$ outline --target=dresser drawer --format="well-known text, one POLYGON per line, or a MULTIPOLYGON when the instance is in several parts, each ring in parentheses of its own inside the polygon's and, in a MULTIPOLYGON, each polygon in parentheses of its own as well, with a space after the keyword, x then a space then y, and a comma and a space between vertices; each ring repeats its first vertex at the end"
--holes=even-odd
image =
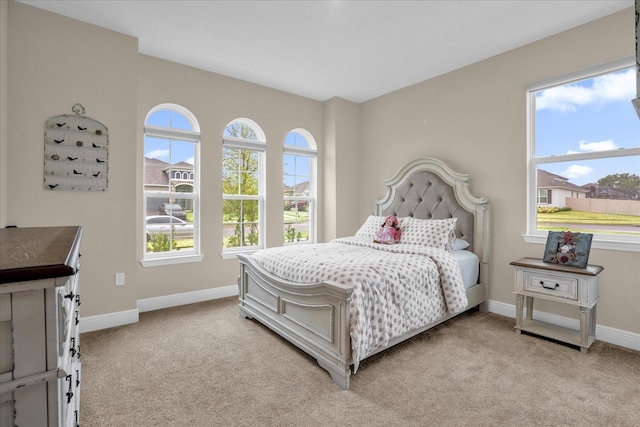
POLYGON ((577 301, 578 297, 578 279, 576 278, 551 274, 546 274, 535 271, 524 271, 524 292, 533 293, 577 301))

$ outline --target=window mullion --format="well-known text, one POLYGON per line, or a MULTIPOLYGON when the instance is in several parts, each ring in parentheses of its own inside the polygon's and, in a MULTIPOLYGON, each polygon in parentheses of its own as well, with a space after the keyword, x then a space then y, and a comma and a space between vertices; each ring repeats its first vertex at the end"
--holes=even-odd
POLYGON ((604 158, 610 158, 631 156, 640 155, 640 147, 635 148, 627 148, 614 150, 567 154, 541 157, 536 157, 534 160, 536 164, 555 163, 579 160, 588 160, 604 158))

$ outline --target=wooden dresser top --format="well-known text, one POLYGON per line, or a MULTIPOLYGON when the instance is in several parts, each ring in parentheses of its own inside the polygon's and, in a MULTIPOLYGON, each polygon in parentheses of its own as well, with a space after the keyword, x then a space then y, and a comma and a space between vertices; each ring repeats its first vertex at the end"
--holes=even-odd
POLYGON ((577 274, 589 276, 597 276, 600 272, 604 270, 603 266, 587 264, 586 268, 581 268, 545 262, 540 259, 526 257, 510 262, 510 265, 529 268, 535 268, 559 272, 577 274))
POLYGON ((0 229, 0 284, 67 276, 74 275, 77 271, 82 230, 82 226, 62 226, 56 227, 10 228, 0 229))

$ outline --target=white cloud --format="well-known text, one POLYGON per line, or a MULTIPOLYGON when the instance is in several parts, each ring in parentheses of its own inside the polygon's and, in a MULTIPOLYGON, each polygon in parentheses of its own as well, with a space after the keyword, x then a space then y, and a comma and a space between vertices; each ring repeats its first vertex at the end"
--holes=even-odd
POLYGON ((183 161, 189 164, 194 165, 195 162, 194 157, 191 157, 186 159, 183 161))
POLYGON ((620 149, 619 148, 614 141, 610 140, 601 141, 597 142, 587 142, 583 140, 579 142, 579 151, 569 149, 566 154, 574 154, 584 152, 594 152, 612 150, 620 149))
POLYGON ((536 110, 548 109, 562 112, 573 111, 578 107, 596 103, 605 103, 617 101, 629 101, 635 97, 635 82, 636 78, 635 69, 632 68, 624 72, 613 73, 593 78, 593 85, 590 87, 584 86, 581 82, 555 87, 539 92, 536 98, 536 110))
POLYGON ((590 174, 593 170, 593 168, 587 166, 579 165, 570 165, 566 170, 559 174, 560 175, 566 177, 564 178, 573 179, 580 178, 590 174))
POLYGON ((594 142, 590 142, 580 141, 579 145, 580 151, 594 152, 611 150, 615 150, 619 148, 614 141, 610 140, 604 140, 606 141, 594 142))
POLYGON ((168 158, 169 154, 169 150, 167 149, 157 149, 159 150, 154 150, 149 152, 145 154, 146 157, 151 158, 162 159, 164 156, 164 158, 168 158))

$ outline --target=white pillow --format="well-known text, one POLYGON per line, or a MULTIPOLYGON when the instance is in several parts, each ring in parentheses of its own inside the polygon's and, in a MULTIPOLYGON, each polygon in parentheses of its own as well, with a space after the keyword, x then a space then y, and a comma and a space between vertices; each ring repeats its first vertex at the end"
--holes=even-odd
POLYGON ((463 250, 469 247, 471 245, 466 240, 455 238, 452 245, 452 250, 454 251, 459 250, 463 250))
POLYGON ((457 218, 441 219, 419 219, 411 217, 406 217, 401 219, 403 225, 401 243, 427 246, 431 246, 451 251, 452 245, 455 238, 455 229, 457 218))
POLYGON ((383 224, 384 224, 386 216, 380 216, 370 215, 365 221, 358 231, 353 235, 356 237, 363 237, 368 238, 372 240, 375 238, 376 234, 383 224))

